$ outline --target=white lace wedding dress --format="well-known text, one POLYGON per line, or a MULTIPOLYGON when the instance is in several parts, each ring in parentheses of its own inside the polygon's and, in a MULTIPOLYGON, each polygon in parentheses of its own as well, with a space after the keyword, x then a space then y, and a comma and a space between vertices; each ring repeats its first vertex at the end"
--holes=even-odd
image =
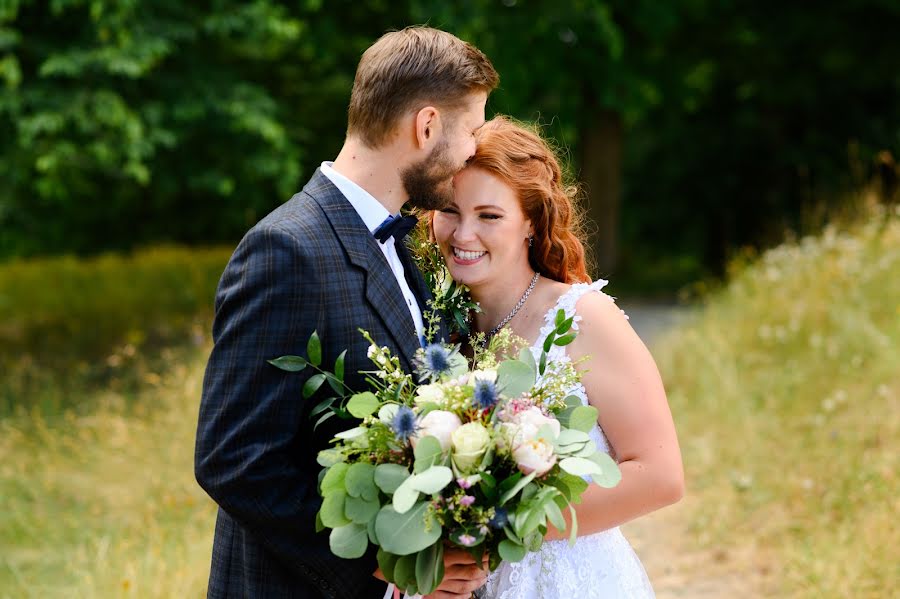
MULTIPOLYGON (((570 547, 567 541, 545 541, 538 552, 528 553, 521 562, 513 563, 504 562, 490 575, 486 584, 477 595, 480 599, 644 599, 656 597, 643 567, 630 544, 617 527, 596 534, 578 537, 574 546, 570 547)), ((576 284, 559 298, 555 306, 546 314, 544 326, 532 351, 539 357, 541 342, 552 329, 555 315, 561 307, 569 318, 575 314, 575 304, 585 293, 596 292, 613 301, 601 291, 607 281, 599 280, 590 284, 576 284)), ((602 430, 596 425, 589 434, 599 448, 608 453, 609 446, 602 430)), ((548 354, 548 363, 568 360, 566 347, 554 346, 548 354)), ((569 394, 579 396, 584 404, 588 403, 584 388, 579 383, 569 394)), ((580 318, 576 314, 574 328, 580 318)))

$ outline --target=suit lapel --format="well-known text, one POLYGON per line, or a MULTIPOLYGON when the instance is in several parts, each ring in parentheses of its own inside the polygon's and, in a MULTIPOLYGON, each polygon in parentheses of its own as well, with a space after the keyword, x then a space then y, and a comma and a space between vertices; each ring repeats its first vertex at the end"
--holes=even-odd
MULTIPOLYGON (((333 184, 318 169, 304 189, 323 209, 338 239, 343 246, 351 263, 365 271, 365 296, 372 310, 379 315, 406 363, 405 367, 411 370, 415 354, 420 346, 413 322, 396 279, 376 240, 365 226, 355 209, 333 184)), ((382 343, 378 338, 374 341, 382 343)))

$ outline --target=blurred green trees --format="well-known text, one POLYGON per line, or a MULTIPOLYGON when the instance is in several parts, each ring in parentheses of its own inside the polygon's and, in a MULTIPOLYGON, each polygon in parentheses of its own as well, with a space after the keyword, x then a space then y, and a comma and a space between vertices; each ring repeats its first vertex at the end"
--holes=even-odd
POLYGON ((682 269, 675 279, 719 268, 732 247, 770 241, 812 204, 866 180, 876 152, 900 153, 900 6, 896 0, 850 0, 806 6, 763 1, 695 0, 661 3, 644 0, 469 0, 455 4, 430 0, 294 1, 260 0, 181 3, 173 0, 0 0, 0 256, 99 251, 161 241, 197 243, 234 242, 260 217, 295 193, 321 160, 333 158, 342 142, 349 91, 359 54, 385 30, 423 22, 451 31, 483 48, 502 75, 489 109, 549 123, 548 132, 567 147, 572 169, 585 184, 590 215, 598 228, 592 240, 603 275, 622 268, 682 269))

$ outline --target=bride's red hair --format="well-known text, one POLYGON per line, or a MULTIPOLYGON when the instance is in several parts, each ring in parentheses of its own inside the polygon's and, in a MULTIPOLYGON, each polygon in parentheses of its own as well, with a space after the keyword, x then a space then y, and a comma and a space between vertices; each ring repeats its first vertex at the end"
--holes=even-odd
POLYGON ((584 245, 583 220, 577 203, 578 187, 566 183, 558 160, 553 150, 534 127, 518 123, 505 116, 497 116, 481 127, 476 135, 477 147, 474 157, 469 160, 468 165, 482 169, 501 179, 515 191, 525 215, 531 222, 534 229, 533 245, 529 249, 529 261, 533 269, 544 277, 565 283, 589 282, 584 245))

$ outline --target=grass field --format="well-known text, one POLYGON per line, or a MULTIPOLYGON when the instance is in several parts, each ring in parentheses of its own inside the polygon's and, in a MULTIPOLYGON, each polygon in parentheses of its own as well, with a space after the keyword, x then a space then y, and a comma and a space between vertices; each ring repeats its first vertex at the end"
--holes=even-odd
MULTIPOLYGON (((897 549, 900 545, 898 464, 900 441, 900 217, 881 215, 845 233, 831 228, 820 236, 777 248, 734 272, 731 284, 711 296, 696 318, 671 333, 655 350, 678 424, 693 505, 690 515, 692 531, 705 545, 747 551, 774 571, 779 597, 882 597, 900 584, 897 549)), ((101 390, 57 389, 70 407, 49 419, 42 409, 17 409, 0 418, 0 597, 200 597, 205 592, 215 508, 193 481, 192 452, 201 380, 208 345, 188 346, 150 361, 112 353, 133 384, 116 384, 101 390)))

